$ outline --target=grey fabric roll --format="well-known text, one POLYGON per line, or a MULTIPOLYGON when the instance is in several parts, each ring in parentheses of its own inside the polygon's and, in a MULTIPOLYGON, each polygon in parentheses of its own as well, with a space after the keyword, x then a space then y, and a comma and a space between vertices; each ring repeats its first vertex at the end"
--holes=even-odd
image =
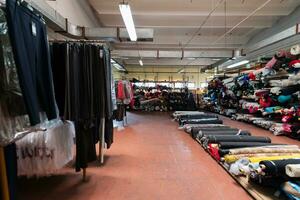
POLYGON ((211 131, 226 130, 239 130, 235 128, 231 128, 228 126, 213 126, 213 125, 210 127, 192 127, 191 129, 191 133, 193 134, 197 134, 200 130, 205 131, 211 131))
POLYGON ((206 136, 223 136, 221 135, 227 136, 231 136, 229 135, 233 136, 237 135, 246 136, 251 136, 251 133, 248 131, 241 130, 233 131, 229 131, 231 130, 225 131, 225 130, 223 131, 214 131, 216 132, 208 131, 199 131, 197 135, 198 139, 200 139, 206 136))
POLYGON ((214 136, 210 135, 212 136, 206 136, 201 139, 201 142, 202 140, 204 146, 206 146, 210 143, 230 142, 252 142, 267 143, 271 143, 271 139, 269 137, 251 136, 233 135, 235 136, 229 135, 220 135, 214 136))
POLYGON ((222 124, 223 122, 224 121, 214 118, 209 119, 211 118, 207 119, 196 119, 184 120, 180 120, 179 123, 180 125, 189 124, 222 124))

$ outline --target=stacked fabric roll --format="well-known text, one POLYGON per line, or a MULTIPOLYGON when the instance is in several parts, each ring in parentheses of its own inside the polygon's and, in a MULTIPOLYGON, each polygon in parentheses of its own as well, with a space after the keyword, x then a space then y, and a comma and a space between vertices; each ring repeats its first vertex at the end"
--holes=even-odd
POLYGON ((203 148, 218 162, 226 168, 229 172, 235 176, 246 176, 251 184, 257 184, 263 186, 271 187, 275 189, 274 191, 279 189, 285 193, 288 198, 295 199, 295 193, 291 194, 291 188, 300 188, 300 148, 296 145, 277 144, 273 143, 269 137, 254 136, 248 131, 230 127, 222 124, 211 123, 212 119, 207 118, 210 116, 217 117, 213 120, 223 121, 216 116, 203 113, 199 115, 188 116, 178 119, 180 125, 180 120, 186 120, 182 128, 196 140, 200 143, 203 148), (195 124, 191 123, 191 119, 195 124))

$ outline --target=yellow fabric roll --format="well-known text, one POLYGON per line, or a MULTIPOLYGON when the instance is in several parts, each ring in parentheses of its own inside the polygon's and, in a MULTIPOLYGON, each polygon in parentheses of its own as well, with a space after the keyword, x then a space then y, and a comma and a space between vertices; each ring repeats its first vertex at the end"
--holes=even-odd
POLYGON ((8 200, 10 199, 9 194, 8 182, 7 180, 6 167, 4 151, 3 147, 0 147, 0 181, 2 193, 2 199, 4 200, 8 200))
POLYGON ((225 162, 228 163, 232 163, 242 158, 248 158, 252 163, 259 162, 262 160, 276 160, 285 159, 300 158, 300 154, 298 153, 263 153, 259 154, 247 154, 229 155, 225 155, 224 158, 225 162), (260 161, 255 161, 258 160, 260 161))
POLYGON ((300 154, 296 154, 294 155, 282 156, 278 156, 262 157, 253 157, 249 158, 250 162, 253 163, 257 163, 264 160, 269 160, 269 161, 273 160, 277 160, 292 159, 300 159, 300 154))

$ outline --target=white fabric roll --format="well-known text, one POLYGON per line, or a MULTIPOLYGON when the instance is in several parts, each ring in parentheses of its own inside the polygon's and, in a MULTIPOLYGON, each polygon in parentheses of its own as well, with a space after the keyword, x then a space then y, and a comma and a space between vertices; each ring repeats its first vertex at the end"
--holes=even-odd
POLYGON ((286 171, 286 175, 288 175, 290 177, 294 177, 299 178, 300 176, 300 164, 288 164, 285 169, 286 171))

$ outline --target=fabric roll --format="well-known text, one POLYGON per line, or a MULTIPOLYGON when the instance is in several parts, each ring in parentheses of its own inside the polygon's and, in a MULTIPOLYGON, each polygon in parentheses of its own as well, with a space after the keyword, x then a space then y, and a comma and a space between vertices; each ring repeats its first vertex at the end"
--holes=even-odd
POLYGON ((225 155, 224 157, 224 161, 227 163, 231 163, 235 162, 240 159, 243 158, 248 158, 250 159, 254 157, 256 158, 265 157, 277 157, 284 156, 294 156, 296 157, 300 155, 299 153, 249 153, 251 154, 246 154, 230 155, 225 155))
POLYGON ((285 176, 286 174, 286 165, 293 164, 300 164, 300 154, 296 154, 292 156, 284 156, 275 160, 273 159, 268 159, 262 160, 259 162, 260 166, 264 166, 262 168, 264 173, 267 175, 274 176, 285 176))
POLYGON ((201 120, 192 120, 180 121, 180 125, 189 124, 222 124, 223 122, 222 120, 216 119, 203 119, 201 120))
MULTIPOLYGON (((270 143, 258 142, 219 142, 219 145, 220 149, 225 150, 237 148, 250 147, 268 146, 270 146, 270 143)), ((276 144, 272 143, 272 145, 283 145, 281 144, 276 144)))
POLYGON ((209 150, 210 155, 218 161, 220 161, 220 157, 218 149, 218 146, 215 144, 209 144, 208 150, 209 150))
POLYGON ((295 200, 299 200, 300 198, 300 183, 298 181, 296 182, 287 181, 289 182, 285 182, 281 185, 281 189, 288 198, 288 199, 295 200))
POLYGON ((251 136, 241 136, 237 135, 231 136, 226 136, 222 135, 224 136, 207 136, 204 138, 205 142, 210 143, 230 142, 254 142, 267 143, 271 143, 271 139, 269 137, 251 136))
POLYGON ((229 129, 229 126, 226 126, 222 124, 186 124, 183 126, 178 128, 180 129, 184 129, 186 132, 191 133, 191 129, 194 128, 198 127, 201 128, 210 128, 211 126, 211 128, 215 127, 213 128, 222 127, 228 127, 229 129))
POLYGON ((198 134, 198 138, 201 138, 205 136, 222 136, 222 135, 226 136, 233 135, 231 136, 240 135, 251 136, 251 133, 247 131, 235 130, 226 130, 222 131, 199 131, 198 134))
POLYGON ((196 114, 192 115, 183 115, 177 118, 182 120, 195 119, 201 119, 214 118, 218 119, 219 118, 218 115, 206 114, 201 114, 197 115, 196 114))
POLYGON ((286 175, 290 177, 299 178, 300 176, 300 164, 288 164, 287 166, 286 164, 285 171, 286 175))
POLYGON ((191 129, 191 133, 194 134, 200 133, 198 132, 200 131, 224 131, 233 130, 237 131, 240 129, 232 128, 231 128, 227 126, 222 126, 224 127, 194 127, 191 129))
POLYGON ((243 154, 258 153, 300 153, 300 149, 296 146, 298 148, 295 148, 276 146, 276 148, 270 148, 267 146, 265 147, 256 147, 248 148, 232 149, 227 152, 231 155, 243 154))

